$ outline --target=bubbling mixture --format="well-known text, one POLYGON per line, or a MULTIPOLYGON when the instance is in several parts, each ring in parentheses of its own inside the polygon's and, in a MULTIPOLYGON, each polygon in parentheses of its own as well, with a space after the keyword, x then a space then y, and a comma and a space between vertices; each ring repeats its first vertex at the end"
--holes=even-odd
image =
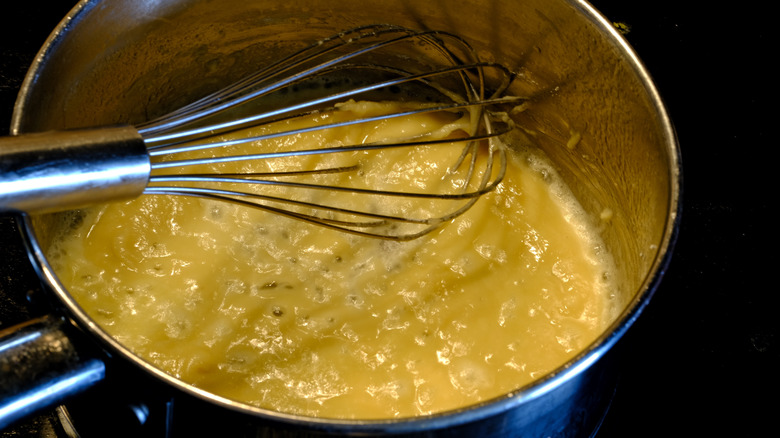
MULTIPOLYGON (((87 210, 63 228, 62 237, 49 251, 50 260, 62 283, 96 322, 125 346, 164 371, 199 388, 227 398, 286 413, 333 418, 379 419, 423 415, 461 407, 505 394, 531 382, 565 363, 600 335, 613 318, 610 258, 575 200, 540 155, 512 149, 504 182, 462 215, 422 238, 401 242, 354 236, 240 206, 180 197, 152 196, 87 210)), ((468 114, 457 120, 424 116, 362 128, 365 132, 335 130, 283 140, 271 140, 261 147, 274 149, 273 141, 324 142, 354 142, 352 136, 372 141, 422 129, 444 137, 471 124, 468 114)), ((421 153, 414 150, 374 156, 364 170, 369 185, 381 184, 390 175, 411 185, 418 170, 443 160, 426 152, 409 168, 398 168, 398 153, 421 153)), ((392 103, 348 103, 338 110, 359 113, 392 103)), ((269 165, 284 169, 284 161, 269 165)))

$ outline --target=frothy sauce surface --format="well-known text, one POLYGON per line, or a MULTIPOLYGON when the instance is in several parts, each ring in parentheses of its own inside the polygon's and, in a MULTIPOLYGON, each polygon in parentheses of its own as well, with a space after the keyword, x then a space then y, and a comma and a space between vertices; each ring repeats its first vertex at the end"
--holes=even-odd
MULTIPOLYGON (((558 367, 592 342, 612 320, 611 262, 578 205, 545 162, 531 153, 512 152, 505 181, 462 216, 427 236, 405 243, 353 236, 239 206, 176 197, 150 196, 85 211, 48 253, 60 280, 95 321, 124 345, 167 373, 217 395, 278 411, 322 417, 367 419, 416 416, 457 408, 506 393, 531 382, 558 367)), ((398 159, 390 155, 371 160, 376 175, 387 175, 398 159)), ((393 137, 399 126, 376 126, 371 135, 393 137)))

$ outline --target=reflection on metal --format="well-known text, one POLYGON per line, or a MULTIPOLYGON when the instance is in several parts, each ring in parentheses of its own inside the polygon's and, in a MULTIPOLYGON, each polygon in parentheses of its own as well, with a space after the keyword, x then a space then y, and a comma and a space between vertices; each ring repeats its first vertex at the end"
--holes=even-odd
POLYGON ((0 430, 34 412, 57 404, 68 397, 81 392, 103 379, 105 375, 105 366, 102 361, 95 359, 82 360, 63 330, 65 323, 59 319, 48 317, 43 317, 8 329, 0 332, 0 430))
POLYGON ((43 212, 84 207, 102 201, 137 197, 143 191, 147 183, 150 166, 144 143, 135 130, 126 127, 95 130, 69 130, 0 138, 0 212, 43 212))

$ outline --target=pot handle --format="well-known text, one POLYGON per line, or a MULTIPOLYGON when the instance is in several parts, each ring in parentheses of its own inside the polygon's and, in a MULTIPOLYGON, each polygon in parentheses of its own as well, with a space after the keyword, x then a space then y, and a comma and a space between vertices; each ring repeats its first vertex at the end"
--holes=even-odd
POLYGON ((66 333, 68 324, 64 319, 51 316, 44 316, 0 331, 0 430, 29 415, 60 403, 66 398, 79 393, 101 381, 105 376, 105 364, 101 359, 82 357, 66 333))

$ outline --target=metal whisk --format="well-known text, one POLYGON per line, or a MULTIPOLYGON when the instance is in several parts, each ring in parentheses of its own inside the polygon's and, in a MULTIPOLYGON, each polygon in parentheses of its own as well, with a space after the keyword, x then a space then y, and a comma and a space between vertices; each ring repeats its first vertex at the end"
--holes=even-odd
POLYGON ((468 44, 454 34, 437 31, 418 32, 392 25, 370 25, 346 31, 320 41, 224 89, 158 119, 133 127, 118 127, 31 134, 0 139, 0 210, 33 213, 63 211, 110 201, 130 199, 142 195, 180 195, 234 203, 360 235, 400 240, 417 238, 469 209, 482 194, 489 192, 501 181, 506 169, 505 149, 497 138, 513 128, 502 108, 522 103, 522 98, 503 96, 514 75, 506 68, 495 63, 481 62, 468 44), (297 144, 289 139, 335 129, 344 129, 433 114, 452 120, 467 114, 472 122, 470 128, 439 138, 425 133, 384 141, 260 150, 270 140, 282 145, 297 144), (422 168, 412 173, 414 191, 407 181, 394 190, 392 182, 379 188, 365 182, 366 160, 392 150, 405 150, 406 169, 422 168), (370 101, 390 100, 400 102, 395 111, 301 126, 295 120, 330 120, 341 102, 353 100, 370 101), (451 163, 417 164, 417 158, 437 156, 439 148, 458 151, 451 163), (301 166, 278 173, 275 161, 303 163, 307 157, 323 157, 314 167, 301 166), (405 100, 423 104, 404 105, 405 100))

